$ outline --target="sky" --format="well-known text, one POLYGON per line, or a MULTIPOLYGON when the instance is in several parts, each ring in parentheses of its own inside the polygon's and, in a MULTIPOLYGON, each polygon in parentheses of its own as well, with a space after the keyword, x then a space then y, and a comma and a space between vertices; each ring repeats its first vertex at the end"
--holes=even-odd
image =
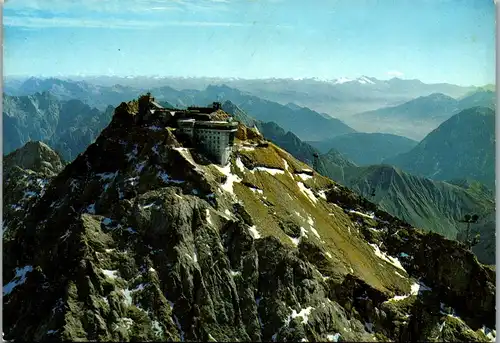
POLYGON ((122 76, 147 75, 153 76, 269 78, 301 78, 316 77, 321 79, 352 78, 364 75, 384 79, 395 77, 420 80, 431 83, 446 82, 463 85, 483 85, 495 82, 495 8, 492 0, 208 0, 5 0, 3 12, 4 36, 4 75, 43 76, 48 77, 109 75, 122 76))

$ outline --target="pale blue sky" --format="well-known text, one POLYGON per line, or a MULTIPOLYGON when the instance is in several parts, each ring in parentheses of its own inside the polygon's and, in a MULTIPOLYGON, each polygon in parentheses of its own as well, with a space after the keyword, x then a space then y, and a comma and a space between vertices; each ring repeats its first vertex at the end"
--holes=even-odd
POLYGON ((480 85, 494 82, 495 68, 495 9, 492 0, 237 0, 8 0, 4 6, 4 74, 10 75, 48 76, 85 75, 123 75, 206 76, 256 78, 287 77, 353 78, 364 75, 385 79, 395 76, 420 79, 425 82, 447 82, 466 85, 480 85))

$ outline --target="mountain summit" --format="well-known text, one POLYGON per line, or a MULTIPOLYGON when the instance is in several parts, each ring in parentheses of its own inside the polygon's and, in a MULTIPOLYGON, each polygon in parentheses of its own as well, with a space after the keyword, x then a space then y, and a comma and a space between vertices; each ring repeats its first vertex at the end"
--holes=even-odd
POLYGON ((197 149, 188 147, 176 127, 138 118, 139 103, 135 101, 118 106, 110 124, 87 150, 52 179, 26 213, 11 212, 8 221, 24 215, 16 226, 9 226, 4 235, 4 331, 6 340, 151 341, 304 341, 445 340, 486 341, 494 337, 495 313, 495 272, 479 263, 472 253, 458 243, 434 234, 426 234, 392 217, 343 187, 309 169, 285 151, 266 141, 255 130, 239 125, 230 162, 223 166, 215 165, 197 149))

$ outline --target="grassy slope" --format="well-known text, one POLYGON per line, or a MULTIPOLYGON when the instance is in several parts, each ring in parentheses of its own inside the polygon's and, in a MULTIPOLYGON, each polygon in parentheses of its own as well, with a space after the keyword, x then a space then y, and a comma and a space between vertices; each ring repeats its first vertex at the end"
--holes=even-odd
POLYGON ((327 202, 319 196, 318 191, 330 189, 337 186, 334 182, 318 174, 306 181, 296 174, 302 170, 310 167, 294 159, 291 155, 270 143, 267 147, 256 147, 254 151, 244 150, 239 150, 233 160, 232 173, 238 175, 243 181, 233 185, 236 198, 241 201, 255 222, 256 229, 263 236, 271 235, 277 237, 285 244, 293 246, 292 239, 284 233, 279 224, 284 219, 291 221, 306 230, 307 238, 319 246, 330 259, 332 263, 332 273, 342 275, 352 272, 364 279, 367 283, 380 290, 390 290, 406 294, 409 290, 409 279, 399 277, 395 272, 405 273, 376 256, 372 247, 367 244, 355 223, 341 208, 327 202), (242 162, 251 161, 256 165, 284 170, 282 174, 272 175, 266 171, 257 171, 251 172, 246 166, 243 172, 238 168, 242 165, 236 162, 239 158, 242 162), (298 182, 302 182, 316 194, 316 202, 307 197, 299 188, 298 182), (263 195, 252 191, 246 184, 250 184, 263 191, 263 195), (316 236, 311 228, 311 221, 320 238, 316 236), (288 165, 285 172, 285 160, 288 165))

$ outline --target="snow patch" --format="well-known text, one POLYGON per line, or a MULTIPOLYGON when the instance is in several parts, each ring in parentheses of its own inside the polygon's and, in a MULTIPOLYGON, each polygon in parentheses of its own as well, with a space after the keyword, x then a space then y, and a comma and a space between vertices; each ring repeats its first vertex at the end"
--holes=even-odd
POLYGON ((118 271, 116 270, 110 270, 102 269, 100 270, 104 273, 103 274, 112 279, 116 279, 118 277, 117 275, 118 271))
POLYGON ((206 212, 206 218, 207 222, 211 225, 213 225, 213 223, 211 219, 211 214, 209 209, 207 207, 206 212))
POLYGON ((327 335, 327 338, 329 342, 338 342, 339 339, 341 335, 339 334, 341 333, 335 333, 334 335, 330 334, 327 335))
POLYGON ((418 295, 425 291, 431 291, 433 290, 421 282, 416 282, 411 285, 411 295, 418 295))
POLYGON ((24 199, 28 199, 32 197, 38 196, 39 195, 35 192, 31 191, 25 191, 23 197, 24 199))
POLYGON ((255 225, 254 225, 250 227, 249 226, 249 231, 251 235, 254 239, 258 239, 262 237, 261 236, 260 234, 257 230, 255 225))
POLYGON ((134 323, 132 319, 130 318, 119 318, 118 322, 115 324, 114 325, 114 329, 117 330, 120 326, 125 328, 125 330, 129 330, 133 325, 134 323))
POLYGON ((112 223, 112 219, 106 217, 106 218, 103 219, 102 223, 103 225, 108 226, 112 223))
POLYGON ((129 162, 134 159, 135 159, 138 153, 138 144, 134 144, 133 150, 129 153, 126 154, 128 161, 129 162))
POLYGON ((296 247, 298 246, 300 242, 300 238, 296 238, 289 236, 288 237, 296 247))
POLYGON ((99 176, 102 182, 103 181, 108 181, 112 180, 118 175, 118 171, 117 171, 113 173, 108 172, 104 173, 99 173, 95 175, 98 176, 99 176))
POLYGON ((364 213, 357 211, 353 210, 349 210, 350 213, 352 213, 368 218, 375 219, 375 217, 374 213, 370 212, 371 213, 364 213))
POLYGON ((240 271, 236 271, 230 270, 230 273, 232 277, 240 276, 241 274, 241 272, 240 271))
POLYGON ((405 299, 409 297, 409 295, 400 295, 402 296, 397 295, 396 296, 388 300, 389 301, 400 301, 405 299))
POLYGON ((308 220, 307 221, 310 226, 313 226, 314 225, 314 221, 312 217, 310 216, 308 216, 308 220))
POLYGON ((157 175, 162 181, 166 183, 170 183, 181 184, 185 182, 186 181, 180 180, 176 180, 171 178, 167 173, 163 172, 158 172, 157 175))
POLYGON ((407 278, 398 272, 396 271, 395 271, 395 274, 400 277, 403 278, 407 278))
POLYGON ((398 268, 405 272, 407 272, 406 271, 397 258, 388 255, 384 252, 382 252, 376 244, 370 243, 369 244, 374 250, 376 256, 398 268))
POLYGON ((320 235, 319 234, 315 228, 314 227, 310 227, 311 230, 315 236, 319 239, 321 239, 320 235))
POLYGON ((95 209, 95 203, 91 204, 86 208, 87 213, 92 214, 96 214, 95 209))
POLYGON ((318 196, 324 200, 326 201, 327 200, 326 196, 326 192, 325 190, 321 190, 319 191, 318 192, 318 196))
POLYGON ((309 316, 311 312, 314 308, 309 306, 309 307, 300 310, 302 311, 298 312, 294 309, 291 314, 287 319, 286 321, 288 326, 291 320, 297 317, 302 317, 302 324, 307 324, 308 322, 309 316))
POLYGON ((155 204, 155 202, 153 202, 147 205, 143 205, 145 206, 140 205, 140 208, 143 209, 148 209, 154 206, 155 204))
POLYGON ((248 188, 254 193, 257 193, 262 195, 263 194, 263 190, 257 188, 251 187, 248 188))
POLYGON ((315 204, 317 201, 317 199, 313 192, 309 188, 305 187, 304 183, 300 182, 297 182, 299 189, 311 202, 315 204))
POLYGON ((139 163, 135 165, 135 171, 140 174, 143 170, 146 164, 146 162, 144 161, 139 163))
POLYGON ((127 306, 131 306, 133 303, 132 294, 132 290, 131 292, 128 288, 121 291, 124 296, 124 301, 127 306))
POLYGON ((135 234, 138 232, 130 227, 127 227, 125 230, 131 234, 135 234))
POLYGON ((284 166, 286 171, 288 171, 289 167, 289 165, 287 161, 283 158, 282 161, 283 159, 284 166))
POLYGON ((240 171, 244 173, 245 171, 245 167, 243 163, 240 158, 241 157, 237 157, 236 160, 236 165, 240 170, 240 171))
POLYGON ((341 84, 353 81, 354 80, 344 77, 342 77, 338 79, 333 83, 337 84, 341 84))
POLYGON ((25 283, 27 278, 27 273, 32 272, 34 268, 30 265, 28 265, 21 268, 16 268, 15 271, 16 274, 14 278, 7 284, 3 286, 3 296, 9 295, 14 289, 16 287, 25 283))
POLYGON ((236 175, 231 173, 231 164, 229 164, 224 167, 219 167, 221 166, 215 165, 215 166, 220 172, 226 176, 226 182, 220 187, 229 193, 234 195, 233 187, 233 183, 236 182, 240 182, 243 180, 238 176, 236 175))
POLYGON ((139 177, 137 176, 135 177, 129 178, 125 180, 125 183, 129 183, 132 187, 136 185, 137 185, 137 183, 139 179, 139 177))
MULTIPOLYGON (((388 300, 389 301, 400 301, 405 299, 413 295, 418 295, 425 291, 431 291, 431 289, 420 282, 415 282, 411 285, 411 289, 410 294, 404 295, 397 295, 394 297, 388 300)), ((399 274, 398 275, 400 276, 404 278, 404 277, 399 274)), ((441 305, 443 305, 442 302, 441 305)))
POLYGON ((153 320, 152 323, 152 328, 154 333, 158 336, 162 336, 164 333, 163 329, 159 322, 157 320, 153 320))
POLYGON ((259 167, 255 167, 251 172, 254 173, 255 171, 259 171, 266 172, 270 173, 271 175, 284 174, 284 170, 276 168, 259 167))
POLYGON ((490 329, 485 326, 483 326, 480 330, 491 342, 495 342, 496 340, 496 330, 494 330, 490 329))
POLYGON ((299 174, 295 174, 297 175, 304 181, 306 181, 313 178, 313 176, 303 173, 297 173, 299 174))

